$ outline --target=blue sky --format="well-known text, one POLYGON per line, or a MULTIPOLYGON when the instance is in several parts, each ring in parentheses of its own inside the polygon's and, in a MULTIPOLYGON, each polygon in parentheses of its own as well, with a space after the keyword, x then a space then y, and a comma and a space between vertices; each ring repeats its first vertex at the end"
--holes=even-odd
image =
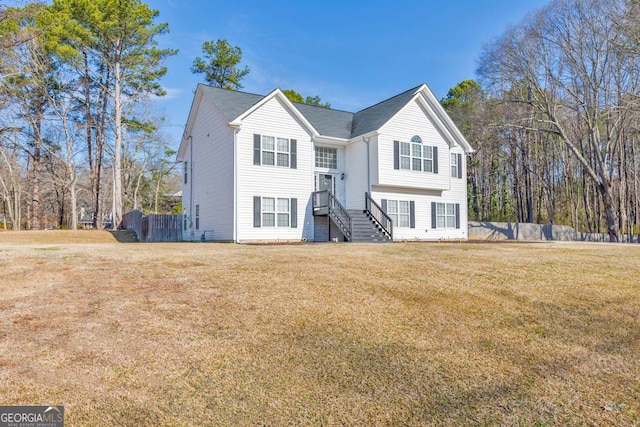
POLYGON ((159 38, 160 46, 179 49, 179 54, 167 60, 168 73, 161 81, 168 93, 167 97, 156 101, 156 108, 167 116, 166 131, 173 137, 173 145, 177 146, 187 119, 195 87, 204 77, 190 73, 190 67, 195 57, 201 55, 201 45, 205 41, 223 38, 243 50, 242 66, 247 65, 251 71, 242 82, 245 92, 266 94, 277 88, 295 90, 303 95, 319 96, 333 108, 350 111, 357 111, 423 83, 429 86, 438 99, 445 97, 449 89, 465 79, 475 78, 476 63, 483 45, 503 33, 508 26, 516 24, 532 11, 549 4, 551 0, 368 0, 280 1, 148 0, 147 4, 160 11, 159 22, 169 22, 170 34, 159 38))

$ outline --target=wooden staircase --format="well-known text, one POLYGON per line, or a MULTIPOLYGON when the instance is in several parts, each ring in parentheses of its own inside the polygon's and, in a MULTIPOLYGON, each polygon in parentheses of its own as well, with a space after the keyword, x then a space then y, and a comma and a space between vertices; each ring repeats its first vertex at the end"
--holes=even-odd
POLYGON ((365 195, 366 209, 362 210, 349 210, 343 207, 331 192, 327 190, 313 192, 312 198, 313 216, 328 216, 329 220, 337 226, 345 237, 347 241, 354 242, 388 242, 393 240, 393 225, 390 218, 370 196, 367 192, 365 195))
POLYGON ((351 242, 390 242, 391 240, 389 236, 373 221, 371 216, 367 211, 355 210, 348 210, 352 220, 352 235, 351 242))

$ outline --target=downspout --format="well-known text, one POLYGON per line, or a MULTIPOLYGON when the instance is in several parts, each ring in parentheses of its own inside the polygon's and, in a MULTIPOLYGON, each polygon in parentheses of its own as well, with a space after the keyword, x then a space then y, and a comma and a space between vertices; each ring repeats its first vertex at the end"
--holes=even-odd
POLYGON ((239 129, 234 127, 233 131, 234 135, 233 154, 233 171, 234 176, 233 181, 233 199, 234 197, 233 206, 233 238, 235 243, 238 243, 238 225, 237 221, 238 205, 238 198, 237 191, 238 187, 237 182, 238 178, 237 173, 237 136, 239 129))
POLYGON ((189 214, 189 222, 191 242, 194 240, 193 205, 193 182, 194 178, 193 173, 194 168, 193 165, 193 140, 192 135, 189 136, 190 142, 190 174, 189 178, 190 188, 190 194, 189 201, 190 199, 189 214))
POLYGON ((363 135, 362 140, 366 143, 367 149, 367 191, 370 195, 371 193, 371 189, 370 168, 370 137, 364 137, 363 135))

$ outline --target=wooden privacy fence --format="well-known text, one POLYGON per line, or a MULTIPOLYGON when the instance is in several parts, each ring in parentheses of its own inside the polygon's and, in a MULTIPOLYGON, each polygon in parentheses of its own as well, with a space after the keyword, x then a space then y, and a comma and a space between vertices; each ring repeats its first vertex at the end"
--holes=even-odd
POLYGON ((122 227, 135 232, 137 237, 140 242, 175 242, 182 241, 182 215, 162 215, 158 214, 144 215, 138 210, 126 212, 123 216, 122 227))

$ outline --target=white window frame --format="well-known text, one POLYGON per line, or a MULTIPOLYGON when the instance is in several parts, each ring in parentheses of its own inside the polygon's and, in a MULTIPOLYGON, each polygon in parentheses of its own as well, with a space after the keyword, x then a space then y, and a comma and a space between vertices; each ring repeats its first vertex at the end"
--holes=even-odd
POLYGON ((315 154, 315 167, 318 168, 333 169, 337 169, 337 148, 333 147, 315 146, 314 152, 315 154))
POLYGON ((459 168, 458 161, 458 157, 456 153, 451 153, 450 158, 451 156, 451 177, 456 178, 458 178, 458 166, 459 168))
POLYGON ((387 212, 388 216, 392 219, 394 226, 400 228, 410 228, 410 202, 403 200, 387 200, 387 212))
POLYGON ((261 197, 261 225, 268 228, 272 227, 289 228, 291 224, 291 199, 287 198, 265 197, 261 197), (268 200, 273 202, 273 210, 271 210, 267 203, 268 200), (272 222, 267 220, 268 217, 273 219, 273 224, 269 224, 272 222), (280 204, 282 202, 286 202, 286 208, 280 204), (281 220, 286 218, 286 226, 283 220, 281 225, 281 220))
POLYGON ((289 168, 291 163, 291 140, 287 138, 284 138, 267 135, 261 135, 260 155, 261 165, 284 167, 289 168), (272 162, 265 161, 265 154, 268 153, 272 155, 272 162), (266 148, 267 141, 271 143, 273 148, 266 148), (287 148, 283 148, 285 144, 287 148))
POLYGON ((424 146, 423 149, 423 171, 433 173, 433 165, 434 161, 433 157, 433 146, 424 146))
POLYGON ((456 203, 436 203, 436 224, 437 228, 456 228, 456 203))
POLYGON ((417 135, 411 138, 411 142, 399 142, 399 168, 403 170, 422 171, 432 173, 433 171, 433 147, 431 146, 423 145, 420 137, 417 135))

